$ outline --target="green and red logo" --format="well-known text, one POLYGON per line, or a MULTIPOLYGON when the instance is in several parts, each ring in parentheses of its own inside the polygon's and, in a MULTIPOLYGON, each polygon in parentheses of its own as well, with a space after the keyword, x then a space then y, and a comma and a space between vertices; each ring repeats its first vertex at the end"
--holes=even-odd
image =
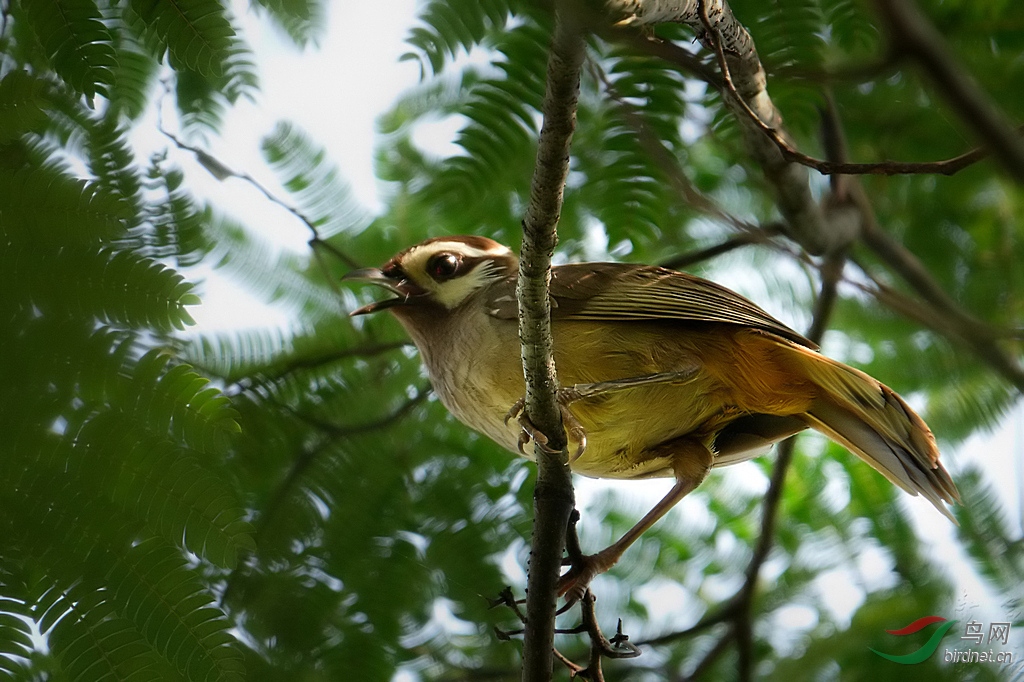
POLYGON ((868 649, 874 653, 894 663, 910 665, 921 663, 933 654, 937 649, 942 638, 957 621, 949 620, 939 616, 927 616, 918 619, 903 628, 892 630, 885 630, 888 634, 902 637, 917 633, 936 623, 943 623, 931 635, 927 642, 917 650, 905 655, 896 655, 883 652, 873 649, 868 649))

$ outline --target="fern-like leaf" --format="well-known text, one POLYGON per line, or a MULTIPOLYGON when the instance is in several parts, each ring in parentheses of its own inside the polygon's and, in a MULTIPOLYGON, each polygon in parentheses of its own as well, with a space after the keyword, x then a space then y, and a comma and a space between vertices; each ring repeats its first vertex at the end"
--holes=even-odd
POLYGON ((322 0, 256 0, 253 6, 264 8, 269 16, 283 29, 297 46, 304 47, 311 43, 316 44, 325 27, 326 3, 322 0))
POLYGON ((183 345, 181 353, 184 358, 201 368, 204 373, 232 382, 259 370, 287 355, 292 348, 291 337, 280 330, 258 328, 216 336, 204 335, 190 340, 183 345))
POLYGON ((211 209, 198 207, 193 198, 183 185, 184 175, 181 169, 167 163, 165 157, 161 156, 153 159, 147 173, 146 185, 150 199, 145 206, 146 224, 143 229, 133 231, 129 240, 130 246, 142 254, 157 258, 175 258, 180 266, 195 265, 212 250, 213 243, 205 228, 214 221, 211 209))
POLYGON ((497 38, 495 48, 499 55, 492 65, 504 73, 504 77, 484 79, 473 87, 462 110, 468 121, 456 136, 456 143, 466 151, 465 155, 447 159, 442 175, 427 190, 428 202, 434 197, 451 205, 472 205, 492 196, 495 189, 503 190, 530 175, 524 160, 530 160, 530 149, 535 138, 544 88, 546 34, 543 28, 533 23, 525 23, 497 38))
POLYGON ((980 572, 1008 596, 1016 599, 1015 609, 1019 613, 1024 604, 1024 596, 1021 592, 1021 586, 1024 581, 1024 541, 1010 528, 996 494, 984 480, 979 470, 971 469, 958 476, 957 481, 964 503, 957 516, 960 524, 959 533, 980 572))
POLYGON ((134 154, 128 142, 128 129, 119 124, 117 116, 108 115, 91 127, 88 137, 89 169, 97 179, 99 186, 114 196, 121 197, 130 208, 131 215, 126 221, 129 227, 138 225, 141 220, 142 204, 141 190, 142 180, 139 171, 134 162, 134 154))
POLYGON ((29 131, 39 131, 44 127, 48 119, 44 109, 46 101, 46 84, 23 70, 14 70, 0 79, 0 144, 4 144, 29 131))
POLYGON ((132 218, 131 204, 123 198, 106 190, 98 183, 75 178, 57 165, 46 165, 15 171, 0 167, 0 206, 4 207, 0 229, 9 234, 19 233, 20 238, 54 245, 69 244, 95 244, 102 240, 110 240, 122 234, 127 220, 132 218))
POLYGON ((262 300, 291 305, 305 316, 315 319, 325 316, 345 315, 343 303, 331 288, 323 283, 316 283, 304 274, 307 268, 306 260, 290 253, 281 253, 279 249, 256 236, 249 234, 244 227, 222 216, 214 216, 209 226, 213 241, 218 244, 220 257, 216 267, 223 268, 262 300))
POLYGON ((156 78, 159 67, 158 61, 130 31, 123 30, 118 33, 119 44, 117 46, 117 64, 114 70, 113 83, 110 92, 111 111, 123 114, 130 120, 137 120, 148 106, 150 90, 156 78))
POLYGON ((453 59, 463 50, 468 51, 483 41, 486 36, 503 30, 512 14, 514 3, 507 0, 458 0, 454 2, 445 0, 430 0, 419 13, 419 20, 424 25, 413 28, 407 42, 419 51, 419 55, 412 53, 403 56, 404 59, 426 59, 435 75, 440 73, 448 61, 453 59))
POLYGON ((22 661, 29 659, 35 647, 32 640, 30 624, 31 620, 30 606, 27 602, 27 587, 0 563, 0 679, 7 677, 14 679, 22 678, 26 673, 22 661))
POLYGON ((23 6, 27 17, 44 48, 56 73, 70 86, 90 99, 97 94, 106 95, 113 80, 113 69, 117 62, 111 34, 103 22, 99 9, 93 0, 23 0, 23 6))
POLYGON ((147 428, 156 435, 172 434, 176 440, 199 452, 222 452, 227 444, 227 437, 239 431, 235 412, 230 406, 229 400, 217 390, 209 387, 209 380, 195 372, 190 366, 182 364, 169 365, 170 357, 159 349, 153 349, 141 357, 137 362, 132 380, 121 387, 122 392, 117 401, 130 421, 147 424, 147 428))
POLYGON ((882 37, 864 6, 854 0, 821 0, 822 11, 829 26, 830 41, 846 53, 855 55, 870 54, 876 49, 882 37))
POLYGON ((263 154, 267 161, 281 177, 283 186, 295 196, 303 213, 317 229, 321 239, 343 231, 358 232, 369 224, 369 217, 365 209, 357 203, 347 183, 343 180, 337 167, 328 158, 326 151, 314 142, 302 131, 292 124, 280 121, 262 143, 263 154))
POLYGON ((222 611, 213 606, 214 598, 188 567, 186 560, 176 548, 154 538, 133 545, 122 560, 113 565, 107 577, 112 600, 141 633, 159 652, 172 661, 187 679, 196 681, 219 680, 230 682, 243 679, 243 666, 235 638, 229 632, 231 625, 224 617, 222 611))
POLYGON ((138 632, 129 620, 109 614, 106 604, 96 602, 100 593, 86 594, 75 594, 77 599, 73 601, 66 596, 54 606, 66 608, 60 620, 49 633, 48 641, 69 679, 78 682, 93 682, 97 680, 122 680, 137 682, 180 679, 138 632))
POLYGON ((189 133, 218 130, 227 107, 237 101, 239 97, 251 95, 257 86, 254 59, 247 47, 239 43, 231 48, 222 62, 223 68, 221 73, 212 75, 188 68, 178 68, 176 75, 176 99, 184 130, 189 133))
POLYGON ((234 568, 241 551, 253 551, 252 529, 244 519, 245 513, 231 489, 217 476, 194 455, 163 436, 146 433, 127 414, 112 411, 86 416, 84 423, 68 428, 76 440, 76 450, 65 452, 66 466, 77 478, 80 485, 89 487, 108 499, 122 512, 145 523, 157 535, 172 543, 182 543, 186 549, 218 566, 234 568))
POLYGON ((235 32, 228 18, 223 4, 214 0, 131 0, 130 7, 167 49, 170 53, 172 66, 176 69, 184 67, 206 76, 218 76, 224 73, 224 64, 237 44, 235 32))
POLYGON ((165 333, 194 323, 185 307, 199 303, 199 299, 192 291, 193 286, 178 273, 152 260, 138 257, 133 252, 112 252, 70 247, 55 254, 42 254, 26 246, 12 246, 0 251, 0 264, 8 270, 0 274, 0 282, 10 282, 9 290, 29 290, 33 303, 49 313, 93 317, 104 322, 132 327, 146 327, 165 333))

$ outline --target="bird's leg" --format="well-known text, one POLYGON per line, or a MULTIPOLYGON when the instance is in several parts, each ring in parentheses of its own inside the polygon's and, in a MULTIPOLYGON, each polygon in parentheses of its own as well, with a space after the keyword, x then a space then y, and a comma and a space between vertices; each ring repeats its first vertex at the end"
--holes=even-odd
POLYGON ((595 576, 605 572, 615 565, 627 549, 684 497, 695 489, 706 477, 713 463, 713 456, 710 450, 700 442, 689 438, 682 438, 664 443, 650 450, 651 457, 663 457, 670 454, 673 458, 676 482, 666 495, 636 524, 617 541, 596 554, 571 557, 571 568, 559 579, 558 594, 565 597, 568 606, 580 599, 595 576))
MULTIPOLYGON (((558 389, 556 397, 564 424, 570 438, 579 444, 577 450, 570 458, 570 464, 583 454, 587 446, 586 430, 568 407, 573 403, 585 399, 597 397, 610 393, 660 383, 685 382, 697 374, 700 368, 690 367, 683 370, 664 372, 593 383, 580 383, 558 389)), ((551 452, 546 446, 548 441, 546 436, 535 427, 524 412, 525 398, 519 398, 507 412, 504 421, 506 426, 511 419, 517 419, 522 429, 518 443, 518 450, 525 455, 524 446, 532 440, 543 450, 551 452)))

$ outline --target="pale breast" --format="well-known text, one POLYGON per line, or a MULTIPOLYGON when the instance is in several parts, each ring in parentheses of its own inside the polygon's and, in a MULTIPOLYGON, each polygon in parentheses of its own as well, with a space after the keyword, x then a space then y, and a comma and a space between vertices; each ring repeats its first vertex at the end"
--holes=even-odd
MULTIPOLYGON (((629 389, 575 403, 569 407, 587 432, 588 445, 584 454, 571 465, 576 472, 593 477, 636 478, 673 475, 668 458, 653 456, 652 447, 692 433, 721 413, 726 397, 719 381, 699 368, 700 358, 684 343, 666 342, 663 331, 642 325, 597 325, 558 320, 554 326, 556 363, 562 386, 620 379, 697 366, 699 371, 685 381, 629 389)), ((415 324, 402 320, 419 348, 439 399, 456 418, 511 451, 518 452, 519 426, 513 421, 506 426, 503 420, 513 404, 524 395, 517 322, 492 318, 473 306, 467 306, 437 319, 417 319, 415 324)), ((570 451, 575 451, 577 443, 570 443, 570 451)))
POLYGON ((402 321, 419 349, 438 398, 457 419, 513 452, 517 452, 518 432, 515 423, 504 424, 504 416, 524 392, 517 326, 510 321, 492 319, 473 306, 465 306, 438 319, 402 321))

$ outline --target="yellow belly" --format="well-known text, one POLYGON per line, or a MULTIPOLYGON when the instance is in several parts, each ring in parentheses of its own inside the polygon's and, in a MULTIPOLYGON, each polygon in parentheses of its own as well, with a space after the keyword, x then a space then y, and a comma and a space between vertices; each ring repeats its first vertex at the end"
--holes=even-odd
MULTIPOLYGON (((623 389, 575 402, 569 408, 587 432, 588 446, 583 455, 571 464, 574 472, 593 477, 636 478, 673 475, 669 460, 650 451, 658 445, 687 435, 709 446, 718 430, 737 417, 750 412, 769 411, 773 414, 795 414, 804 410, 809 397, 804 383, 789 385, 790 379, 771 365, 761 334, 716 326, 695 330, 640 323, 601 324, 579 321, 559 321, 554 324, 555 362, 560 385, 586 384, 695 368, 693 376, 681 381, 623 389)), ((440 399, 457 418, 511 451, 518 452, 519 426, 514 420, 504 425, 505 414, 525 392, 515 322, 493 320, 461 349, 448 349, 470 361, 460 363, 454 371, 430 372, 440 399), (503 351, 483 358, 480 349, 499 348, 503 351)))

